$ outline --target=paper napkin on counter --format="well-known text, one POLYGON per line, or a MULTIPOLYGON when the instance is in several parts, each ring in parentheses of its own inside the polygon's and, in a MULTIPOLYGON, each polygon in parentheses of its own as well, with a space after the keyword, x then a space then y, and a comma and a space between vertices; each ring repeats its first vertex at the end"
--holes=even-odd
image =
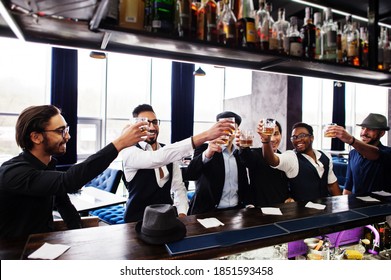
POLYGON ((282 213, 280 209, 279 208, 271 207, 261 207, 261 210, 263 214, 270 215, 282 215, 282 213))
POLYGON ((56 244, 44 243, 41 247, 27 257, 30 259, 40 259, 53 260, 60 256, 61 255, 71 247, 69 246, 60 244, 56 244))
POLYGON ((305 206, 305 207, 310 208, 312 208, 320 210, 324 210, 326 207, 326 205, 315 203, 314 203, 310 201, 311 202, 308 202, 305 206))
POLYGON ((382 191, 376 191, 372 193, 375 194, 382 196, 391 196, 391 193, 390 192, 382 191))
POLYGON ((224 224, 216 218, 207 218, 203 219, 197 219, 198 222, 202 224, 205 228, 210 228, 220 226, 224 226, 224 224))
POLYGON ((366 196, 362 197, 357 197, 355 198, 359 199, 363 201, 370 202, 380 202, 380 200, 374 198, 369 196, 366 196))

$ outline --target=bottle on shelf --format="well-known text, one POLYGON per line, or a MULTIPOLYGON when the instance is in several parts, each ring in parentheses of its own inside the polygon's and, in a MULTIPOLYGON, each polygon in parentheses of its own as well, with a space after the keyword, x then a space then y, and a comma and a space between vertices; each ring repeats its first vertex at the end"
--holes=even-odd
POLYGON ((341 24, 339 21, 337 24, 337 38, 336 42, 337 44, 337 48, 336 52, 337 58, 336 62, 339 63, 343 63, 343 58, 342 41, 342 33, 341 24))
POLYGON ((389 41, 389 38, 388 31, 386 28, 384 31, 384 36, 383 55, 383 70, 388 71, 390 71, 391 69, 391 45, 389 41))
POLYGON ((322 27, 324 36, 323 43, 323 47, 324 53, 323 60, 332 62, 336 62, 337 60, 337 36, 338 28, 337 24, 333 20, 332 12, 330 8, 326 8, 324 12, 325 12, 325 19, 322 27))
POLYGON ((175 8, 175 0, 153 0, 153 12, 152 31, 158 33, 164 33, 169 34, 173 32, 174 17, 175 13, 174 14, 175 8))
POLYGON ((296 16, 292 16, 290 19, 290 27, 288 31, 289 45, 289 55, 293 56, 302 57, 303 55, 302 39, 298 30, 298 20, 296 16))
POLYGON ((127 0, 121 2, 119 8, 119 26, 120 26, 133 29, 142 30, 144 29, 144 14, 145 4, 143 0, 127 0))
POLYGON ((236 47, 237 40, 236 35, 236 26, 237 20, 232 10, 231 9, 230 0, 225 0, 223 1, 224 3, 223 10, 221 14, 219 19, 218 24, 219 43, 226 45, 228 47, 236 47))
POLYGON ((253 49, 257 48, 256 37, 256 32, 254 14, 254 9, 253 0, 242 0, 240 3, 239 14, 237 22, 238 46, 246 48, 253 49))
POLYGON ((351 65, 358 66, 360 66, 359 55, 359 33, 357 29, 357 24, 356 22, 352 23, 352 16, 347 14, 346 19, 346 25, 344 30, 344 34, 346 37, 347 49, 347 53, 346 62, 351 65))
POLYGON ((289 22, 285 20, 285 9, 283 8, 279 8, 278 11, 278 20, 274 23, 272 33, 272 38, 271 42, 273 42, 269 45, 274 45, 273 41, 276 40, 277 45, 277 49, 280 54, 284 53, 284 41, 287 36, 287 34, 289 26, 289 22))
POLYGON ((320 12, 316 12, 315 14, 314 12, 314 24, 316 29, 315 32, 315 59, 320 60, 324 59, 323 58, 323 39, 322 20, 322 15, 320 12))
POLYGON ((368 58, 369 60, 368 54, 369 48, 368 39, 368 35, 367 28, 365 27, 360 27, 360 47, 359 52, 360 50, 360 56, 361 66, 366 67, 368 67, 368 58))
MULTIPOLYGON (((272 6, 270 2, 269 1, 266 5, 265 10, 265 14, 261 17, 263 18, 259 17, 259 20, 262 20, 262 23, 259 23, 259 34, 260 48, 263 50, 267 50, 271 49, 270 46, 270 42, 272 33, 272 29, 274 22, 274 21, 271 15, 272 6)), ((274 49, 275 50, 277 46, 273 44, 272 49, 274 49)))
POLYGON ((176 0, 175 11, 175 35, 185 38, 190 38, 191 32, 191 16, 192 0, 176 0))
POLYGON ((304 57, 308 58, 313 59, 315 58, 316 36, 316 28, 314 24, 313 23, 311 16, 311 8, 306 6, 305 10, 305 14, 304 25, 303 25, 301 30, 302 36, 302 41, 303 53, 304 57))
POLYGON ((384 37, 385 27, 381 27, 380 31, 380 35, 378 39, 378 62, 377 69, 379 70, 383 70, 384 54, 384 37))
POLYGON ((256 13, 255 21, 255 25, 257 33, 257 39, 260 40, 261 38, 261 33, 263 21, 267 14, 266 9, 266 1, 264 0, 259 0, 259 8, 256 13))
POLYGON ((197 14, 201 4, 200 0, 192 0, 191 11, 191 26, 190 35, 191 39, 197 39, 197 14))
POLYGON ((197 34, 196 38, 199 40, 204 41, 206 41, 206 31, 205 33, 206 28, 205 11, 205 5, 207 0, 201 0, 201 3, 199 8, 197 12, 197 34))
POLYGON ((205 32, 206 36, 206 41, 211 42, 218 42, 217 21, 216 23, 217 17, 217 6, 215 1, 213 0, 208 0, 205 5, 205 18, 206 28, 205 32))

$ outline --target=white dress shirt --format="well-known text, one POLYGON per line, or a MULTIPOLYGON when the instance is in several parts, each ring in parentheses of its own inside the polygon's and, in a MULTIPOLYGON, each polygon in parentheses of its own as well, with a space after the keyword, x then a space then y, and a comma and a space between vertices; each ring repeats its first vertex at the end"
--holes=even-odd
MULTIPOLYGON (((296 153, 291 150, 285 152, 281 154, 276 154, 279 158, 279 165, 272 167, 280 170, 285 172, 286 176, 289 178, 294 178, 298 175, 299 171, 299 162, 296 153)), ((314 150, 317 161, 315 162, 313 158, 303 153, 302 154, 316 169, 320 178, 321 178, 324 172, 324 167, 320 160, 321 154, 318 150, 314 150)), ((324 153, 330 159, 329 164, 328 181, 327 179, 328 184, 334 183, 337 179, 333 171, 333 165, 330 153, 324 153)))
POLYGON ((133 179, 139 169, 154 169, 157 183, 161 188, 169 179, 169 172, 166 165, 173 163, 173 169, 171 189, 171 193, 173 197, 173 205, 177 207, 178 213, 187 213, 188 207, 187 191, 183 181, 182 174, 179 165, 179 161, 184 157, 192 154, 193 150, 191 140, 190 138, 162 147, 158 144, 158 148, 154 151, 149 143, 143 142, 138 142, 142 149, 135 146, 129 147, 122 150, 123 168, 126 180, 129 182, 133 179), (161 168, 163 172, 163 176, 161 179, 159 168, 161 168))

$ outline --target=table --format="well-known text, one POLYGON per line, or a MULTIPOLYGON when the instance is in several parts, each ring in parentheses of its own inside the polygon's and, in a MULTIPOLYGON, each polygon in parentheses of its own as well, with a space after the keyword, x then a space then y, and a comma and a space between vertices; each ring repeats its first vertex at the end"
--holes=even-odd
POLYGON ((70 199, 73 204, 78 212, 83 212, 92 210, 104 207, 115 205, 122 204, 126 202, 126 198, 106 191, 104 191, 94 187, 83 187, 79 193, 69 194, 70 199))
POLYGON ((320 210, 305 207, 306 202, 298 202, 275 205, 282 210, 283 216, 265 215, 258 208, 222 211, 211 214, 194 215, 181 218, 187 229, 186 239, 212 234, 231 233, 235 231, 263 226, 283 229, 283 233, 277 236, 265 236, 260 239, 207 249, 174 255, 170 255, 164 245, 149 245, 138 239, 135 229, 135 223, 108 226, 30 235, 20 258, 24 259, 46 242, 54 244, 65 244, 72 247, 58 258, 61 259, 113 260, 130 259, 212 259, 259 248, 339 231, 365 225, 384 221, 386 216, 391 214, 391 198, 371 195, 381 200, 380 202, 365 202, 358 199, 353 195, 343 195, 319 199, 311 202, 326 204, 326 209, 320 210), (205 218, 214 216, 226 225, 207 229, 197 222, 197 218, 205 218))

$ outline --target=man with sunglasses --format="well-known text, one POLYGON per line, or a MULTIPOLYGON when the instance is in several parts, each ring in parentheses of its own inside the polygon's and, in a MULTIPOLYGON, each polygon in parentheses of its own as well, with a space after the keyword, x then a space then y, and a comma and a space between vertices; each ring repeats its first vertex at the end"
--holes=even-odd
POLYGON ((292 128, 291 140, 295 149, 292 151, 287 151, 281 154, 273 153, 269 135, 265 135, 262 131, 263 125, 262 120, 258 125, 257 131, 261 138, 263 145, 262 153, 265 159, 271 167, 278 169, 285 172, 289 180, 292 198, 297 201, 304 201, 311 200, 332 195, 340 195, 341 193, 336 177, 333 171, 333 166, 331 156, 319 150, 313 149, 312 144, 314 140, 313 132, 313 128, 309 125, 305 123, 295 123, 292 128))
POLYGON ((74 165, 65 172, 56 171, 56 161, 55 157, 65 154, 67 143, 71 137, 69 133, 69 127, 59 109, 53 105, 29 106, 19 115, 16 125, 16 142, 23 150, 21 154, 3 163, 0 169, 0 239, 26 238, 30 234, 53 231, 53 216, 52 212, 55 206, 69 229, 80 228, 80 216, 70 201, 67 193, 77 192, 85 184, 105 170, 123 148, 136 144, 147 133, 141 131, 139 127, 147 123, 141 123, 126 127, 121 135, 105 147, 79 164, 74 165))
POLYGON ((134 118, 147 118, 149 124, 148 129, 148 135, 146 139, 140 142, 135 146, 122 150, 123 169, 129 194, 124 217, 125 222, 133 222, 142 220, 145 208, 150 205, 155 204, 173 204, 176 208, 179 216, 186 216, 188 209, 188 204, 187 191, 183 181, 182 174, 179 166, 179 162, 183 157, 191 155, 194 149, 206 141, 214 139, 226 134, 226 131, 234 127, 234 123, 229 121, 221 122, 214 125, 209 129, 196 135, 175 143, 167 145, 158 142, 159 128, 160 121, 157 118, 152 106, 148 104, 143 104, 138 106, 134 109, 132 114, 134 118))

